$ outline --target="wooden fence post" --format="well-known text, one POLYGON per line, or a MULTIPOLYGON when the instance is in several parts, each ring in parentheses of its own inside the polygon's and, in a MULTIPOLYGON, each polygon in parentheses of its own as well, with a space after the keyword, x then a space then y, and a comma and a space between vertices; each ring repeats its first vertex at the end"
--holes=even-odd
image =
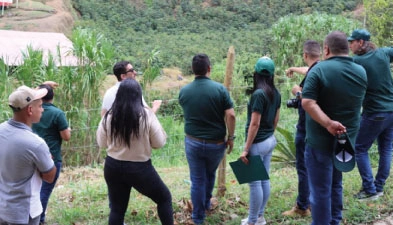
MULTIPOLYGON (((234 68, 235 55, 235 51, 233 46, 230 46, 228 50, 227 57, 226 68, 226 72, 225 76, 224 85, 227 89, 229 91, 230 91, 230 87, 232 83, 233 72, 234 68)), ((221 197, 225 196, 226 188, 226 154, 225 154, 219 166, 218 173, 218 184, 217 197, 221 197)))

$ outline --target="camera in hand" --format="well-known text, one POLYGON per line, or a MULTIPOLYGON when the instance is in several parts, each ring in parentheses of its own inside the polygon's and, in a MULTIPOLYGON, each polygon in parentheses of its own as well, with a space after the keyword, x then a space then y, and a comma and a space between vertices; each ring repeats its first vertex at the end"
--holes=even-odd
POLYGON ((297 92, 296 95, 296 97, 291 99, 287 100, 287 107, 290 108, 296 108, 294 109, 298 108, 298 105, 301 98, 301 92, 297 92))

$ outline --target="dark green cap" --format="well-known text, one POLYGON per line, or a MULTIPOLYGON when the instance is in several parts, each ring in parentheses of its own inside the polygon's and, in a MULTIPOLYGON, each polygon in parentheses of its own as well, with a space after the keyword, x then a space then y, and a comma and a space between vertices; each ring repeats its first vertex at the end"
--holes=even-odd
POLYGON ((333 155, 333 159, 334 167, 338 170, 342 172, 348 172, 352 170, 355 166, 355 152, 347 133, 335 138, 334 148, 333 155))
POLYGON ((365 29, 355 29, 352 33, 352 35, 346 39, 349 41, 358 40, 360 40, 369 41, 370 39, 370 33, 365 29))
POLYGON ((266 56, 259 58, 256 64, 255 65, 255 72, 259 74, 263 74, 261 72, 264 70, 266 70, 270 76, 274 76, 275 66, 273 60, 266 56))

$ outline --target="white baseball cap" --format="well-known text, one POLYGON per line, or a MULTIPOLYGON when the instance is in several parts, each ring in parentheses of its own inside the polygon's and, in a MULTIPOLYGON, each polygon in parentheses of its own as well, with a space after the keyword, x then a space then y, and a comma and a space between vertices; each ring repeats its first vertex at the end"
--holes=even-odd
POLYGON ((9 99, 9 106, 15 110, 19 110, 24 108, 30 104, 35 100, 40 99, 45 96, 48 92, 46 88, 38 89, 32 89, 24 85, 18 88, 13 92, 10 94, 9 99))

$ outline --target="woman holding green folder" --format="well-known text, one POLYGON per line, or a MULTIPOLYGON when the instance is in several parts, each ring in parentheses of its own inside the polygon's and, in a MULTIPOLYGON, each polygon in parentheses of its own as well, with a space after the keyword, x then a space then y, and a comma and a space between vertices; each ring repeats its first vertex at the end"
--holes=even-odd
MULTIPOLYGON (((281 96, 274 84, 274 73, 275 67, 274 62, 267 56, 259 58, 255 66, 255 70, 253 78, 254 83, 250 100, 248 104, 247 111, 246 138, 246 142, 244 146, 244 150, 241 154, 240 159, 246 164, 248 164, 247 156, 259 155, 262 160, 268 174, 269 172, 272 152, 277 143, 274 135, 274 131, 277 125, 279 118, 279 112, 281 101, 281 96)), ((264 217, 264 210, 270 195, 270 180, 257 180, 249 183, 250 190, 249 201, 249 214, 247 218, 243 219, 241 225, 262 225, 267 223, 264 217)))

